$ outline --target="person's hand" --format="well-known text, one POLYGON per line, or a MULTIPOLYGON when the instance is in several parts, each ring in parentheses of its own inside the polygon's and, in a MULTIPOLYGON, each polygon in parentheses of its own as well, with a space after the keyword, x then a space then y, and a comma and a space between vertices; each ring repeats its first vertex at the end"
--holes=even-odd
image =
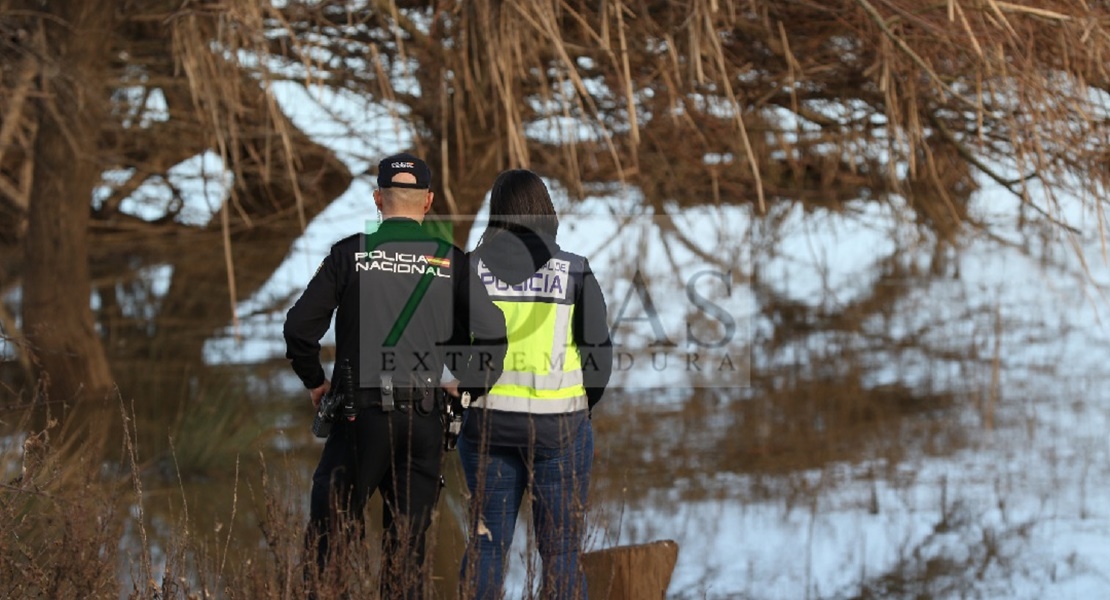
POLYGON ((310 396, 314 409, 317 409, 323 397, 330 389, 330 380, 325 379, 322 385, 310 390, 310 396))
POLYGON ((458 386, 460 382, 458 379, 453 379, 449 381, 442 382, 440 387, 446 391, 450 396, 455 398, 459 397, 459 393, 458 386))

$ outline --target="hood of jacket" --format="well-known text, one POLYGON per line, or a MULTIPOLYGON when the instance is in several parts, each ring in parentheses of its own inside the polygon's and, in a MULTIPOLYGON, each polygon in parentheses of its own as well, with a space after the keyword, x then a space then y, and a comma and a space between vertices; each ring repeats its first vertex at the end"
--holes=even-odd
POLYGON ((517 285, 533 275, 559 251, 560 247, 554 239, 547 235, 533 232, 522 232, 501 230, 484 241, 474 252, 498 279, 510 285, 517 285))

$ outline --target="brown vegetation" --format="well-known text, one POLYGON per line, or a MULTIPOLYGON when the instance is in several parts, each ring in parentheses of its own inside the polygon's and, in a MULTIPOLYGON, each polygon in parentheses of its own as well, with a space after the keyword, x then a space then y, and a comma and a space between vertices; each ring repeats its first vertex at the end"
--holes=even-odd
MULTIPOLYGON (((145 360, 171 370, 170 387, 195 370, 205 338, 235 320, 235 305, 260 288, 311 219, 348 188, 354 176, 333 150, 297 128, 276 102, 271 87, 277 79, 344 90, 390 110, 434 167, 441 212, 475 213, 498 170, 527 166, 559 181, 575 196, 635 189, 658 212, 703 204, 748 204, 774 231, 777 206, 840 210, 849 202, 906 199, 893 205, 931 237, 947 240, 977 226, 966 205, 981 179, 1010 189, 1023 218, 1060 228, 1057 198, 1074 193, 1100 218, 1108 181, 1110 8, 1104 3, 1061 0, 946 0, 742 1, 738 0, 558 2, 262 1, 183 2, 172 0, 0 1, 0 295, 20 290, 19 299, 0 304, 2 335, 19 346, 28 382, 42 381, 55 402, 102 396, 124 370, 162 380, 145 360), (233 181, 209 225, 190 225, 179 218, 186 201, 166 176, 171 167, 207 151, 219 156, 233 181), (137 198, 159 217, 127 211, 125 201, 150 182, 170 188, 170 200, 137 198), (172 268, 168 293, 150 292, 149 268, 172 268)), ((95 596, 112 586, 116 574, 92 567, 116 563, 118 521, 80 518, 119 512, 142 490, 92 489, 82 479, 44 477, 32 459, 31 474, 3 483, 2 530, 30 537, 5 536, 0 561, 7 595, 95 596)), ((723 445, 723 454, 754 470, 811 465, 816 460, 853 457, 872 441, 854 429, 950 400, 900 388, 868 389, 864 374, 849 369, 831 382, 809 374, 789 374, 785 390, 772 387, 778 372, 753 379, 768 395, 737 410, 733 422, 752 434, 723 445)), ((776 330, 769 352, 811 328, 854 332, 861 320, 889 310, 903 289, 877 280, 874 293, 832 315, 773 296, 773 289, 753 273, 753 287, 776 330)), ((240 565, 234 582, 246 597, 289 597, 298 512, 276 502, 264 527, 273 562, 240 565)), ((140 563, 135 578, 164 593, 189 593, 202 583, 140 563)), ((149 392, 138 411, 159 412, 191 393, 167 388, 149 392)), ((182 552, 173 569, 224 575, 222 567, 186 563, 182 552)), ((101 454, 109 436, 87 436, 101 454)), ((194 548, 191 557, 219 556, 220 552, 194 548)), ((286 299, 278 298, 264 310, 282 310, 286 299)), ((631 428, 656 426, 650 415, 631 428)))
MULTIPOLYGON (((473 214, 494 174, 507 166, 528 166, 555 178, 580 195, 620 181, 640 189, 655 208, 705 203, 751 203, 763 212, 771 201, 837 207, 850 200, 907 195, 910 217, 947 238, 969 221, 965 202, 981 176, 1009 188, 1033 217, 1056 221, 1057 194, 1074 191, 1099 211, 1107 180, 1106 50, 1110 34, 1110 14, 1102 3, 969 0, 923 4, 908 0, 843 0, 839 2, 523 2, 260 2, 182 3, 163 1, 51 3, 0 1, 0 44, 4 49, 0 151, 0 213, 6 215, 0 266, 5 291, 23 285, 27 347, 61 390, 100 389, 110 380, 84 299, 86 261, 101 304, 95 322, 103 329, 149 328, 149 318, 126 314, 118 291, 145 265, 172 264, 175 279, 160 311, 160 327, 190 326, 199 338, 233 320, 232 304, 255 291, 306 222, 346 188, 352 177, 331 151, 308 139, 282 114, 267 85, 278 78, 349 91, 386 106, 415 133, 414 148, 431 159, 447 213, 473 214), (171 201, 154 220, 122 212, 120 202, 146 182, 159 180, 173 164, 212 149, 234 175, 235 183, 211 225, 197 228, 176 221, 183 199, 171 201), (94 202, 87 223, 81 209, 103 171, 128 171, 94 202), (165 99, 167 118, 151 118, 157 92, 165 99), (202 286, 205 292, 186 299, 177 291, 184 286, 202 286), (263 240, 269 250, 256 258, 244 253, 263 240), (68 304, 42 303, 65 295, 68 304)), ((19 340, 10 315, 3 329, 19 340)), ((191 355, 198 347, 195 339, 178 354, 191 355)))

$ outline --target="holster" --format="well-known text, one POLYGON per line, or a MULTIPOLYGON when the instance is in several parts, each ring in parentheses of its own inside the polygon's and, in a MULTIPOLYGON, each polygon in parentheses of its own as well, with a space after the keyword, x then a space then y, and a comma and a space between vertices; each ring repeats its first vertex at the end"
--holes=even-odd
POLYGON ((390 412, 397 409, 405 410, 410 406, 420 414, 425 415, 431 414, 435 406, 435 392, 438 388, 438 384, 429 376, 410 375, 405 385, 396 385, 391 374, 381 375, 379 392, 382 412, 390 412))
POLYGON ((441 410, 441 417, 444 429, 444 442, 443 447, 444 451, 450 451, 456 448, 458 438, 461 432, 464 408, 459 398, 453 397, 444 390, 440 390, 439 395, 441 410))

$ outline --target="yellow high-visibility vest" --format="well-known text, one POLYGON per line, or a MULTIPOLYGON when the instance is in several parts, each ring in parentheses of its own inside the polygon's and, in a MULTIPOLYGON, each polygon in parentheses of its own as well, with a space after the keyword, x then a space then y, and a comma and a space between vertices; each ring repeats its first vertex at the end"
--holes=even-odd
POLYGON ((471 404, 476 407, 511 412, 539 414, 559 414, 587 410, 588 402, 584 386, 580 354, 573 339, 572 326, 576 283, 573 273, 581 273, 581 257, 560 251, 530 278, 517 285, 508 285, 496 277, 481 260, 477 260, 476 271, 491 298, 505 315, 508 343, 503 373, 487 395, 480 397, 471 404))

